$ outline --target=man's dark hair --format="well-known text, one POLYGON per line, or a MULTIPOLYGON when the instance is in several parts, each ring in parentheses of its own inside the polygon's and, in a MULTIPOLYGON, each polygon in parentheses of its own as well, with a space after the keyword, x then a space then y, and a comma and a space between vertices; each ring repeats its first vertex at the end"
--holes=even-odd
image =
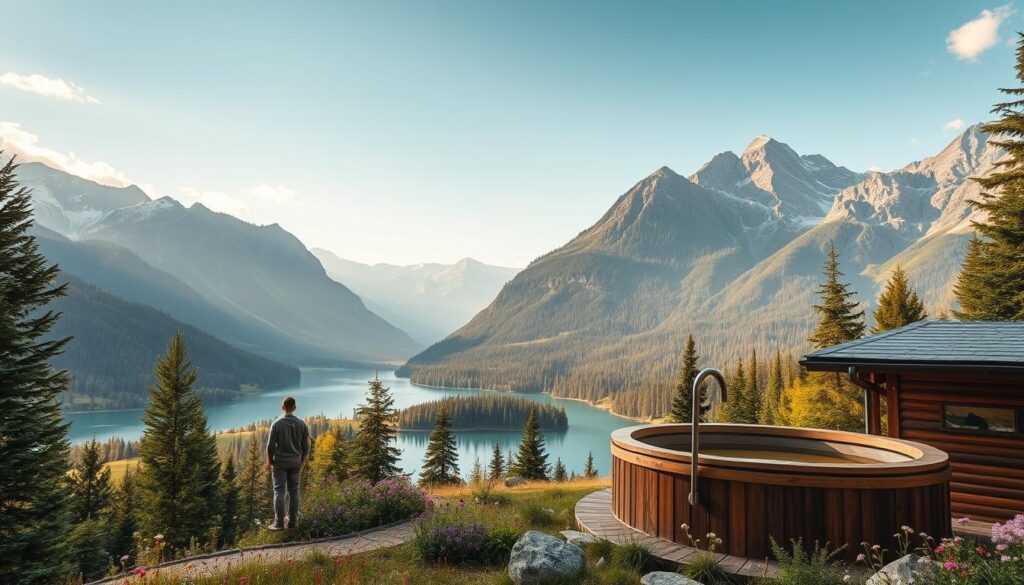
POLYGON ((296 407, 296 402, 294 397, 288 396, 282 402, 282 409, 287 412, 291 412, 295 411, 296 407))

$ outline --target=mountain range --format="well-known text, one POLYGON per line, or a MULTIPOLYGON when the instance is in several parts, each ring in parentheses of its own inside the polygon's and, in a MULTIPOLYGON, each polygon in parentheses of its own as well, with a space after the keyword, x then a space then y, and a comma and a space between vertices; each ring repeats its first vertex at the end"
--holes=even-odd
POLYGON ((348 286, 365 301, 369 308, 408 333, 415 339, 426 344, 440 340, 466 323, 482 308, 489 304, 504 284, 514 277, 518 269, 484 264, 471 258, 465 258, 453 264, 430 263, 406 266, 387 264, 368 265, 341 258, 327 250, 314 248, 310 251, 318 258, 331 278, 348 286))
POLYGON ((557 395, 599 401, 617 395, 658 395, 635 415, 656 415, 666 404, 685 335, 694 334, 704 365, 724 367, 755 347, 762 351, 804 349, 815 320, 811 308, 828 246, 835 244, 846 279, 869 310, 895 262, 902 264, 933 314, 953 306, 952 289, 976 212, 969 203, 980 191, 971 177, 987 173, 1003 154, 977 126, 971 126, 938 154, 890 172, 853 172, 817 154, 801 155, 785 144, 765 136, 755 138, 741 154, 721 152, 687 178, 663 166, 621 195, 603 217, 567 244, 535 260, 504 287, 493 302, 459 330, 412 358, 398 373, 425 384, 551 392, 557 395))

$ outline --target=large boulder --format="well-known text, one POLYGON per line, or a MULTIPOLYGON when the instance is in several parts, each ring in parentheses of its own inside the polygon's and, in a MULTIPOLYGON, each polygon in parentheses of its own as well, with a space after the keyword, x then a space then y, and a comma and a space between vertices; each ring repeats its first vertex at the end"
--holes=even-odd
POLYGON ((507 478, 504 482, 505 487, 515 487, 523 485, 527 483, 527 479, 517 476, 507 478))
POLYGON ((507 571, 510 578, 517 585, 534 585, 557 579, 571 578, 583 571, 586 562, 584 552, 580 547, 541 532, 531 530, 525 533, 513 546, 507 571))
POLYGON ((688 578, 678 573, 661 571, 647 573, 641 579, 641 585, 701 585, 701 583, 688 578))
POLYGON ((589 534, 573 530, 562 530, 560 533, 567 542, 581 546, 585 546, 596 542, 596 538, 589 534))
POLYGON ((866 585, 910 585, 919 581, 915 575, 923 569, 922 558, 918 555, 911 553, 887 564, 867 580, 866 585))

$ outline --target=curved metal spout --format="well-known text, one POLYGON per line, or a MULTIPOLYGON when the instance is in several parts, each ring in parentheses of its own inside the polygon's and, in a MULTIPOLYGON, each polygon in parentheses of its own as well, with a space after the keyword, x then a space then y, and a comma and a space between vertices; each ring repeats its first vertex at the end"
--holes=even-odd
POLYGON ((699 506, 698 479, 699 437, 699 426, 701 415, 700 388, 706 378, 711 377, 717 381, 720 391, 720 400, 723 402, 727 401, 727 386, 723 375, 719 370, 712 368, 707 368, 700 371, 695 378, 692 387, 692 415, 693 413, 691 432, 691 472, 690 476, 691 488, 689 496, 689 502, 691 506, 699 506))

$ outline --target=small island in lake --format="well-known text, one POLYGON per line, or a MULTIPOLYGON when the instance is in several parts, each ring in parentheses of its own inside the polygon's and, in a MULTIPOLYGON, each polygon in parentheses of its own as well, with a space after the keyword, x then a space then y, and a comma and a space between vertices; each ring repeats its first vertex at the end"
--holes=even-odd
POLYGON ((535 410, 540 429, 544 431, 565 431, 568 427, 568 420, 564 409, 550 404, 541 404, 527 399, 510 396, 475 396, 471 397, 451 397, 412 406, 399 412, 399 428, 403 431, 429 431, 433 429, 438 409, 442 407, 446 408, 451 418, 453 430, 461 431, 474 430, 518 430, 522 429, 531 411, 535 410))

